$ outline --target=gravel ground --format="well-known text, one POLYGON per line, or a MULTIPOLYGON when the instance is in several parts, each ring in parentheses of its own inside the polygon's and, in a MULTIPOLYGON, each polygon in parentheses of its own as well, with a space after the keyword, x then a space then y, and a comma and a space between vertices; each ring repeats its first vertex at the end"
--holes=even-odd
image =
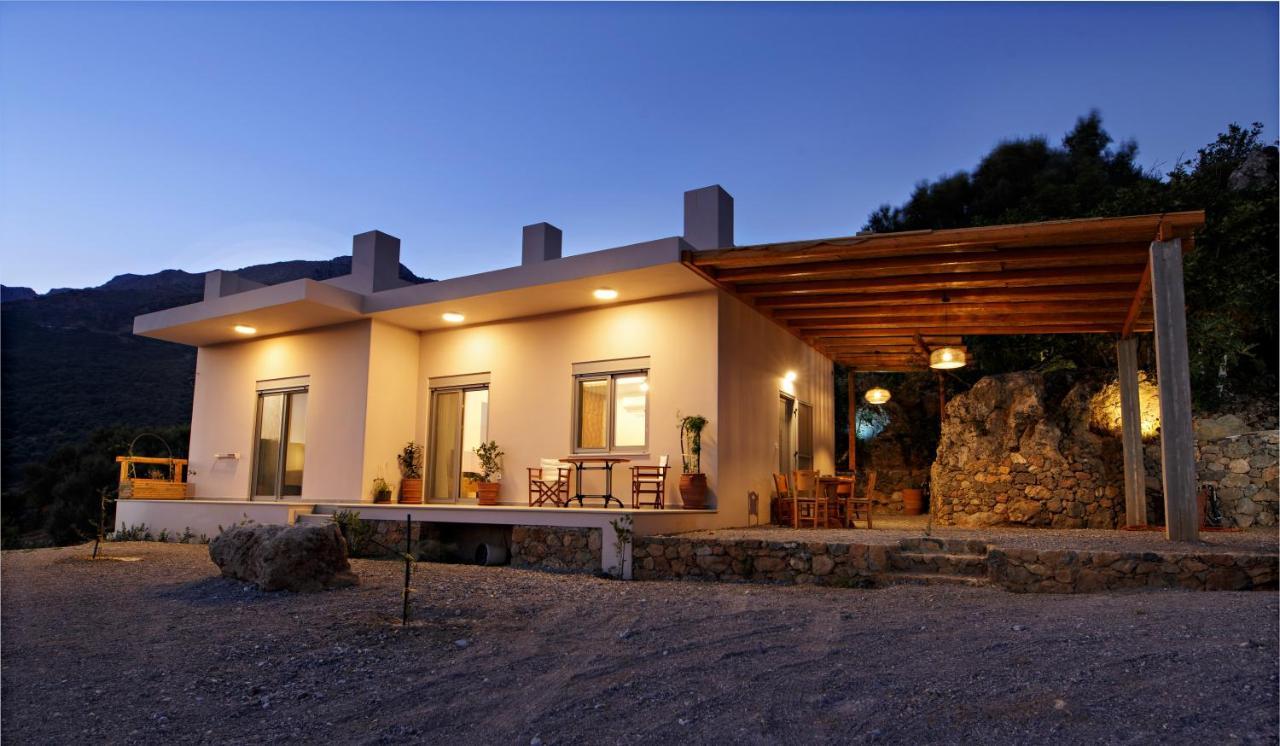
POLYGON ((1277 595, 1273 593, 1194 593, 1167 591, 1067 596, 1011 594, 992 589, 901 587, 873 591, 694 583, 626 582, 498 568, 419 564, 413 578, 417 621, 408 630, 397 627, 402 564, 355 560, 360 587, 313 595, 264 594, 218 577, 202 545, 109 544, 109 554, 139 561, 87 561, 88 547, 3 552, 1 735, 6 743, 280 742, 391 743, 420 742, 519 744, 668 742, 1087 743, 1269 743, 1277 741, 1277 595))
MULTIPOLYGON (((1069 549, 1083 551, 1255 552, 1275 554, 1280 550, 1280 535, 1275 527, 1259 527, 1238 531, 1201 531, 1199 542, 1169 542, 1162 531, 1137 531, 1086 529, 1023 528, 1002 526, 980 529, 933 527, 932 536, 948 538, 979 539, 997 547, 1045 550, 1069 549)), ((874 529, 798 529, 768 525, 751 528, 725 529, 691 532, 681 535, 695 537, 740 538, 773 541, 816 541, 840 543, 895 544, 901 539, 925 536, 927 516, 877 516, 873 518, 874 529)))

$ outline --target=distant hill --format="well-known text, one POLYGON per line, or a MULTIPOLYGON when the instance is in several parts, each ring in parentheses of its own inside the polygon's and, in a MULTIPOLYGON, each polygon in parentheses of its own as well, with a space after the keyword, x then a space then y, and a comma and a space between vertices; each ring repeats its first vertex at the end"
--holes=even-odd
MULTIPOLYGON (((59 446, 82 439, 95 429, 117 424, 151 427, 165 427, 189 423, 196 352, 190 347, 132 336, 132 321, 136 315, 199 301, 203 294, 204 275, 172 269, 147 275, 123 274, 96 288, 56 290, 41 296, 29 288, 3 287, 0 312, 0 478, 7 488, 20 478, 23 464, 46 459, 59 446)), ((243 277, 269 285, 302 278, 322 280, 350 273, 350 256, 324 261, 290 261, 246 267, 235 271, 243 277)), ((418 277, 401 264, 400 277, 415 283, 432 281, 418 277)))

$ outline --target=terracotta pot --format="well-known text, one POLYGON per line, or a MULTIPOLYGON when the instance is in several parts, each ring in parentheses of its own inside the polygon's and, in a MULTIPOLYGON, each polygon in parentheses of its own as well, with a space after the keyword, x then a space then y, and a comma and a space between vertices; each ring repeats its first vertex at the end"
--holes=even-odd
POLYGON ((477 486, 477 500, 479 505, 497 505, 499 496, 500 483, 496 482, 479 482, 477 486))
POLYGON ((421 478, 411 479, 407 478, 401 480, 400 487, 400 503, 411 504, 417 504, 422 502, 423 488, 423 481, 421 478))
POLYGON ((906 515, 920 515, 923 511, 923 494, 921 489, 913 488, 906 488, 902 490, 904 513, 906 515))
POLYGON ((679 489, 682 501, 682 507, 686 509, 706 509, 707 488, 706 475, 701 473, 694 473, 690 474, 680 474, 679 489))

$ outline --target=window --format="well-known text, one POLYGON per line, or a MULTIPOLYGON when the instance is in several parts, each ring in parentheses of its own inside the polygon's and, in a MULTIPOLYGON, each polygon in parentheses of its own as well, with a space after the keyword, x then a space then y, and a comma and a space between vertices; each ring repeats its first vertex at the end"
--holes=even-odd
POLYGON ((431 422, 428 469, 429 500, 457 502, 461 498, 475 498, 474 478, 468 478, 467 474, 475 474, 481 471, 474 449, 488 439, 489 390, 486 376, 432 379, 431 422), (464 385, 450 385, 434 388, 437 383, 464 385), (486 383, 475 383, 482 379, 486 383))
POLYGON ((647 447, 648 370, 631 370, 623 372, 601 373, 586 373, 575 376, 574 387, 575 414, 574 437, 574 449, 575 453, 614 452, 643 453, 647 447))
POLYGON ((254 450, 253 496, 276 499, 301 496, 305 450, 306 418, 308 391, 308 378, 298 378, 259 382, 254 450))

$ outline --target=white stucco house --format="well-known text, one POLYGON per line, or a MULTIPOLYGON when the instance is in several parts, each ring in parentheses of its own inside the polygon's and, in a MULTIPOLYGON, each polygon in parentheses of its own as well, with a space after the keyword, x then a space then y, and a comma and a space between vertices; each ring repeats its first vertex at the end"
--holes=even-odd
MULTIPOLYGON (((202 302, 137 317, 135 334, 198 347, 189 455, 189 500, 120 500, 116 526, 137 525, 208 533, 245 518, 287 524, 309 513, 361 502, 362 516, 494 524, 599 526, 633 511, 637 532, 766 523, 772 472, 793 464, 834 471, 833 363, 829 358, 723 290, 682 261, 689 252, 733 245, 733 199, 718 185, 685 193, 684 235, 572 256, 561 256, 561 231, 545 223, 524 227, 522 263, 511 268, 418 285, 398 279, 400 241, 377 230, 355 236, 351 274, 321 282, 303 279, 265 287, 220 270, 208 273, 202 302), (525 468, 574 454, 615 455, 631 460, 619 466, 613 489, 626 508, 588 501, 585 508, 529 507, 525 468), (682 511, 676 485, 681 460, 677 413, 706 416, 701 465, 709 486, 709 508, 682 511), (427 448, 423 505, 372 505, 372 480, 381 476, 395 489, 399 476, 395 455, 411 439, 427 448), (505 451, 500 507, 478 507, 460 477, 475 468, 472 447, 492 439, 505 451), (631 511, 629 464, 656 464, 665 455, 674 466, 667 482, 667 509, 631 511)), ((590 473, 587 492, 600 492, 599 473, 590 473)))
MULTIPOLYGON (((629 514, 637 534, 768 523, 773 474, 799 468, 835 472, 835 418, 855 419, 856 371, 942 371, 966 364, 965 335, 1104 334, 1116 339, 1123 425, 1126 523, 1146 525, 1136 334, 1152 333, 1158 373, 1163 493, 1169 538, 1194 540, 1198 526, 1182 262, 1205 218, 1201 211, 852 236, 743 247, 733 246, 733 199, 717 185, 684 193, 683 235, 563 257, 560 231, 546 222, 525 227, 519 266, 435 282, 411 285, 398 278, 400 240, 376 230, 355 236, 351 274, 324 281, 300 280, 265 287, 220 270, 208 273, 202 302, 136 317, 135 334, 198 347, 190 445, 188 500, 119 500, 115 525, 206 533, 245 518, 268 524, 313 520, 357 504, 364 518, 464 525, 599 528, 629 514), (707 509, 683 509, 676 488, 678 466, 667 476, 665 509, 632 509, 628 466, 681 461, 677 416, 705 416, 701 465, 710 491, 707 509), (622 504, 593 501, 571 507, 531 506, 525 469, 572 457, 622 458, 612 491, 622 504), (426 446, 424 504, 372 504, 374 479, 399 483, 396 455, 409 440, 426 446), (500 505, 477 505, 463 477, 477 469, 471 449, 493 439, 505 453, 500 505), (850 411, 834 412, 834 363, 847 367, 850 411)), ((602 472, 591 472, 584 493, 600 492, 602 472)), ((607 541, 604 567, 625 565, 607 541)))

